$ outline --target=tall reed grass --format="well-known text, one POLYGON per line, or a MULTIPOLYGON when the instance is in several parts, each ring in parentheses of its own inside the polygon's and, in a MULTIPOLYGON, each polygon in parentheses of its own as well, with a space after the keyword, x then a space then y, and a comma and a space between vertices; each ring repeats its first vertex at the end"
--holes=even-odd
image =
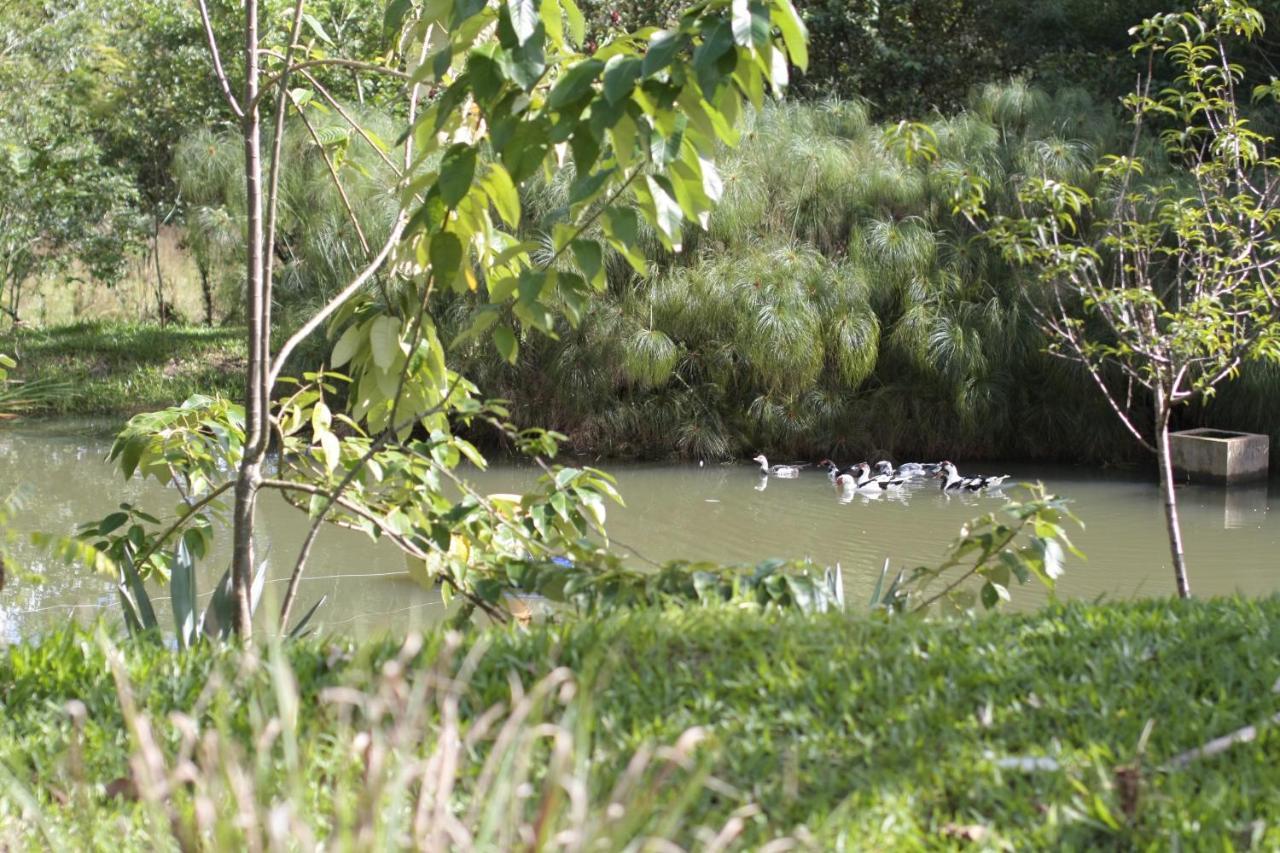
MULTIPOLYGON (((725 199, 682 256, 671 256, 647 240, 651 274, 639 279, 621 262, 610 265, 610 287, 577 328, 563 327, 557 339, 529 336, 519 365, 510 368, 482 346, 463 354, 487 392, 511 398, 521 418, 565 431, 584 450, 627 456, 725 458, 758 448, 789 455, 871 455, 1116 459, 1131 456, 1132 446, 1113 424, 1084 376, 1050 356, 1023 299, 1028 282, 952 212, 951 186, 957 172, 980 176, 991 183, 995 208, 1009 211, 1011 179, 1028 171, 1088 184, 1095 160, 1119 142, 1120 128, 1112 110, 1071 89, 1052 95, 1017 81, 977 91, 966 111, 928 123, 937 140, 937 159, 908 165, 887 143, 884 132, 860 102, 776 103, 748 120, 742 145, 724 156, 725 199)), ((528 192, 531 237, 549 229, 564 211, 568 174, 528 192)), ((471 302, 445 296, 437 308, 446 325, 457 328, 469 318, 471 302)))

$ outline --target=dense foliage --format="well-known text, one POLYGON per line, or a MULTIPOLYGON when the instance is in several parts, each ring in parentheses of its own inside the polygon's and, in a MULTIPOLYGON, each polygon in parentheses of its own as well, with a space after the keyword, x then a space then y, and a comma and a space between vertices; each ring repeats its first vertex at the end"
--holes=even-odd
POLYGON ((485 793, 502 821, 465 824, 480 837, 546 820, 606 839, 611 850, 642 832, 688 843, 740 814, 739 844, 790 835, 817 846, 950 847, 970 836, 994 847, 1276 846, 1277 737, 1264 725, 1257 739, 1179 770, 1173 757, 1273 714, 1280 645, 1280 602, 1273 600, 1073 606, 957 624, 761 614, 723 609, 638 612, 625 617, 473 635, 455 653, 441 634, 400 652, 400 643, 307 640, 282 650, 289 666, 242 667, 237 652, 205 648, 182 656, 146 642, 127 645, 120 663, 140 717, 125 716, 103 652, 93 638, 70 631, 0 655, 0 763, 7 777, 0 803, 0 838, 41 836, 52 846, 152 847, 170 844, 172 828, 202 819, 189 805, 206 794, 226 845, 244 843, 239 831, 376 841, 412 831, 418 780, 455 731, 470 747, 448 779, 452 814, 470 822, 472 796, 485 793), (655 745, 676 743, 691 726, 705 738, 684 764, 609 794, 629 763, 663 760, 655 745), (435 665, 452 674, 470 649, 477 655, 455 700, 436 699, 435 665), (147 804, 147 784, 173 763, 172 816, 147 804), (481 775, 483 762, 494 751, 509 758, 504 774, 481 775), (183 777, 181 754, 219 772, 183 777), (605 805, 625 801, 630 822, 610 824, 605 805), (1037 759, 1046 770, 999 765, 1010 759, 1037 759), (523 799, 503 785, 506 775, 529 786, 523 799), (159 751, 141 751, 142 735, 159 751), (527 716, 508 728, 508 713, 527 716), (562 803, 582 802, 585 815, 562 803))
MULTIPOLYGON (((793 81, 793 94, 806 100, 863 98, 867 101, 875 119, 924 118, 938 110, 949 113, 964 105, 975 90, 988 83, 1022 75, 1043 88, 1082 87, 1105 103, 1129 92, 1136 69, 1131 57, 1129 29, 1154 14, 1171 10, 1167 0, 1029 0, 798 0, 796 6, 810 33, 810 67, 793 81)), ((667 21, 684 3, 680 0, 585 0, 594 38, 602 42, 618 31, 667 21)), ((1273 73, 1280 51, 1274 38, 1255 43, 1240 59, 1257 74, 1273 73)), ((1280 11, 1280 4, 1267 0, 1256 4, 1270 20, 1280 11)))
MULTIPOLYGON (((609 291, 591 305, 578 328, 558 327, 559 339, 526 339, 520 363, 509 368, 479 352, 469 367, 481 386, 511 398, 519 415, 562 430, 584 449, 616 454, 723 458, 758 446, 795 454, 899 454, 1100 458, 1125 452, 1083 375, 1044 354, 1045 341, 1022 301, 1026 278, 1003 261, 952 208, 956 174, 989 180, 994 206, 1013 203, 1001 190, 1013 176, 1034 168, 1071 180, 1087 179, 1096 158, 1114 141, 1118 123, 1110 111, 1074 89, 1052 96, 1022 83, 986 87, 964 112, 915 131, 937 147, 937 159, 908 162, 897 126, 877 126, 858 102, 772 106, 750 120, 741 148, 725 157, 725 199, 679 257, 648 239, 649 274, 638 278, 621 260, 609 265, 609 291)), ((533 237, 552 228, 564 204, 568 176, 542 189, 531 201, 539 218, 527 229, 533 237)), ((456 329, 467 322, 470 303, 465 299, 439 311, 456 329)))

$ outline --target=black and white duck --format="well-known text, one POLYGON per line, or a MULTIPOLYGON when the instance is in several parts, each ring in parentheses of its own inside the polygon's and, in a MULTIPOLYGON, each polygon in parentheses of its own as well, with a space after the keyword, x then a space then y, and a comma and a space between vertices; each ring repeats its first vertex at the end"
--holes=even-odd
POLYGON ((799 463, 787 465, 778 465, 770 466, 766 457, 762 454, 758 454, 751 460, 759 464, 761 474, 783 478, 794 478, 798 477, 801 469, 808 466, 804 464, 799 463))
POLYGON ((939 469, 935 476, 942 480, 941 490, 945 492, 974 492, 993 489, 1001 486, 1011 475, 995 475, 962 477, 953 463, 949 461, 939 462, 939 469))
POLYGON ((844 489, 851 488, 856 484, 857 474, 854 468, 841 469, 837 464, 828 459, 823 459, 817 465, 827 472, 829 480, 838 487, 844 489))
POLYGON ((901 488, 906 482, 906 478, 894 475, 892 471, 892 465, 886 462, 877 463, 877 473, 873 474, 869 463, 863 462, 854 467, 857 473, 857 486, 859 490, 869 491, 873 489, 885 490, 901 488), (888 467, 890 473, 880 473, 882 465, 888 467))
POLYGON ((939 463, 929 463, 907 462, 896 468, 886 460, 881 460, 875 464, 875 473, 879 476, 897 477, 906 480, 924 479, 936 475, 940 467, 939 463))

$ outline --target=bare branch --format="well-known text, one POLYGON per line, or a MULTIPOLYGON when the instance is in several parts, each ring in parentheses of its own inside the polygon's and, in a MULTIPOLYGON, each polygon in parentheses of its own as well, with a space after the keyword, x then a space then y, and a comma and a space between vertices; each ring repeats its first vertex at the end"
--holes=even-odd
POLYGON ((210 51, 216 76, 223 94, 231 110, 237 119, 243 119, 245 115, 233 93, 221 61, 220 54, 207 7, 206 0, 197 0, 207 44, 210 51))

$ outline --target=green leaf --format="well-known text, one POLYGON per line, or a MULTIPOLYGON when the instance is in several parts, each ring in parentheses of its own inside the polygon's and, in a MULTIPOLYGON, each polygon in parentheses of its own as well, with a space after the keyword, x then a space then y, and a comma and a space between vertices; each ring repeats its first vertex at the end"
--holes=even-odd
POLYGON ((590 284, 598 291, 603 291, 607 285, 602 248, 599 243, 593 240, 580 239, 572 241, 571 248, 579 268, 590 284))
POLYGON ((321 454, 327 471, 331 473, 336 469, 341 460, 341 447, 337 436, 330 432, 324 432, 317 435, 321 450, 321 454))
POLYGON ((539 12, 537 6, 537 0, 507 0, 507 8, 513 30, 517 38, 519 44, 523 45, 533 34, 535 29, 539 22, 539 12))
POLYGON ((543 28, 539 21, 533 35, 522 44, 511 49, 502 51, 499 55, 499 63, 507 77, 526 91, 530 91, 539 81, 546 68, 544 48, 543 28))
POLYGON ((560 77, 550 94, 547 103, 551 109, 558 110, 577 101, 589 92, 599 73, 606 66, 600 60, 588 59, 574 65, 560 77))
POLYGON ((330 429, 332 422, 332 417, 329 407, 322 401, 318 401, 313 409, 311 421, 314 432, 324 432, 330 429))
POLYGON ((642 60, 636 57, 630 57, 619 54, 610 58, 605 66, 604 81, 604 94, 607 101, 614 104, 618 103, 630 96, 641 73, 643 65, 642 60))
POLYGON ((556 48, 562 47, 564 42, 564 36, 563 17, 559 0, 539 0, 539 15, 548 38, 556 48))
POLYGON ((429 256, 433 274, 437 282, 443 285, 452 282, 459 272, 461 267, 463 255, 463 247, 456 234, 446 231, 433 236, 430 243, 429 256))
POLYGON ((335 345, 331 357, 330 366, 334 368, 340 367, 349 362, 354 355, 364 339, 362 324, 353 324, 346 329, 335 345))
POLYGON ((130 555, 126 552, 119 564, 124 576, 123 580, 122 589, 127 586, 129 596, 136 608, 138 621, 143 630, 150 630, 158 627, 158 622, 149 596, 144 583, 136 568, 130 555))
POLYGON ((741 47, 752 47, 752 18, 749 0, 732 0, 731 9, 731 25, 734 42, 741 47))
POLYGON ((648 77, 663 69, 670 64, 685 41, 677 32, 670 30, 661 30, 652 36, 642 64, 642 75, 648 77))
POLYGON ((448 207, 455 207, 469 192, 475 174, 476 162, 476 149, 458 142, 447 150, 441 162, 439 179, 437 185, 442 202, 448 207))
POLYGON ((643 275, 647 272, 647 262, 638 247, 639 224, 636 212, 633 208, 610 208, 605 211, 604 229, 611 245, 620 252, 638 274, 643 275))
POLYGON ((808 35, 807 28, 792 4, 791 0, 774 0, 773 9, 771 16, 773 24, 779 28, 792 63, 801 70, 807 70, 809 58, 807 49, 808 35))
POLYGON ((128 514, 124 512, 117 512, 109 515, 103 519, 96 527, 94 536, 106 536, 127 522, 129 518, 128 514))
POLYGON ((402 28, 406 15, 412 8, 412 0, 390 0, 384 13, 383 28, 384 39, 391 41, 395 40, 402 28))
POLYGON ((574 0, 559 0, 568 20, 570 38, 576 45, 581 46, 585 39, 585 18, 574 0))
POLYGON ((171 603, 178 645, 181 650, 191 646, 197 635, 196 615, 197 611, 197 594, 195 564, 184 538, 180 538, 174 553, 174 559, 170 577, 171 603))
POLYGON ((521 216, 521 207, 518 193, 509 173, 501 164, 491 163, 482 182, 484 188, 491 202, 504 222, 511 228, 518 227, 521 216))
POLYGON ((333 45, 333 41, 324 28, 320 21, 310 14, 304 13, 302 17, 304 22, 316 37, 326 44, 333 45))
POLYGON ((646 176, 646 182, 653 199, 655 224, 665 241, 673 251, 680 252, 681 244, 680 240, 683 221, 683 213, 679 204, 669 189, 669 183, 661 176, 646 176))
POLYGON ((380 316, 373 321, 370 328, 370 341, 374 364, 383 370, 387 370, 393 362, 400 349, 400 322, 398 318, 390 316, 380 316))
POLYGON ((518 355, 518 344, 515 334, 509 326, 501 325, 493 329, 492 337, 499 354, 510 364, 514 365, 518 355))

